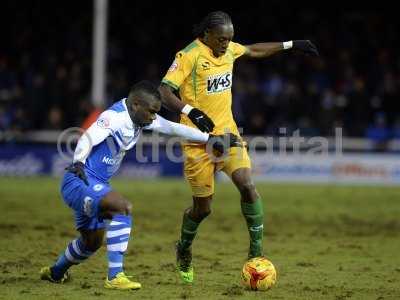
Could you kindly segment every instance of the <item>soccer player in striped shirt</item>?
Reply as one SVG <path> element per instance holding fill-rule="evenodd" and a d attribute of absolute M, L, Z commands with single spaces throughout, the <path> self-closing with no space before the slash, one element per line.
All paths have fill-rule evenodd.
<path fill-rule="evenodd" d="M 147 129 L 166 134 L 179 136 L 196 143 L 211 143 L 212 148 L 221 152 L 238 142 L 234 135 L 213 136 L 190 127 L 165 120 L 157 114 L 161 106 L 161 97 L 156 87 L 145 80 L 133 86 L 127 98 L 120 100 L 102 113 L 97 120 L 88 129 L 79 140 L 74 154 L 73 163 L 68 167 L 61 183 L 61 193 L 65 202 L 75 213 L 76 229 L 80 232 L 79 237 L 71 241 L 55 263 L 50 267 L 41 268 L 41 279 L 57 283 L 64 283 L 69 277 L 67 270 L 73 265 L 81 263 L 94 254 L 102 244 L 105 230 L 107 248 L 108 264 L 108 272 L 104 287 L 111 289 L 129 290 L 141 288 L 141 284 L 130 280 L 123 270 L 123 263 L 124 255 L 127 249 L 132 226 L 131 203 L 110 186 L 109 180 L 119 168 L 126 151 L 134 147 L 143 129 Z M 110 220 L 107 226 L 104 220 Z"/>

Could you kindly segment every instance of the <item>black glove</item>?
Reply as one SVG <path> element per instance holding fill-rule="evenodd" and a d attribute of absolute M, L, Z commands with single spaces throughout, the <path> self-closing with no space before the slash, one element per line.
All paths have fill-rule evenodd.
<path fill-rule="evenodd" d="M 212 132 L 215 126 L 213 122 L 205 113 L 200 110 L 196 108 L 192 108 L 188 114 L 189 119 L 202 131 L 205 132 Z"/>
<path fill-rule="evenodd" d="M 89 185 L 84 169 L 84 165 L 83 163 L 78 161 L 72 164 L 66 168 L 64 169 L 74 174 L 82 180 L 87 186 Z"/>
<path fill-rule="evenodd" d="M 308 55 L 315 56 L 319 56 L 319 53 L 315 45 L 309 40 L 294 40 L 293 43 L 293 49 L 301 51 L 303 54 Z"/>
<path fill-rule="evenodd" d="M 241 141 L 238 136 L 235 135 L 231 133 L 226 133 L 228 134 L 220 135 L 211 135 L 210 133 L 208 143 L 211 144 L 213 149 L 222 154 L 224 154 L 226 150 L 232 147 L 241 147 L 243 146 Z"/>

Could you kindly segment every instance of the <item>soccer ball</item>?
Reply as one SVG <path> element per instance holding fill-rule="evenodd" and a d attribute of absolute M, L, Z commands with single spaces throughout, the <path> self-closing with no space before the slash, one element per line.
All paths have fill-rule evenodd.
<path fill-rule="evenodd" d="M 263 257 L 257 257 L 249 260 L 245 263 L 243 267 L 241 276 L 242 280 L 242 284 L 247 288 L 253 290 L 267 290 L 271 288 L 276 282 L 277 273 L 275 268 L 273 264 L 267 259 Z"/>

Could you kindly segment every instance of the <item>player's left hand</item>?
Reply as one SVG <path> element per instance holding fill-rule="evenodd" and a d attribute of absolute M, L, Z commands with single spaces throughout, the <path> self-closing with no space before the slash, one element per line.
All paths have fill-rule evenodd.
<path fill-rule="evenodd" d="M 293 49 L 301 51 L 303 54 L 308 55 L 315 56 L 319 56 L 319 53 L 315 45 L 309 40 L 294 40 L 293 43 Z"/>
<path fill-rule="evenodd" d="M 82 162 L 78 161 L 64 169 L 74 174 L 78 177 L 88 186 L 90 186 L 89 185 L 84 169 L 84 165 Z"/>
<path fill-rule="evenodd" d="M 243 146 L 242 142 L 239 137 L 231 133 L 225 133 L 227 134 L 219 135 L 211 135 L 210 133 L 208 142 L 212 145 L 213 149 L 222 154 L 224 154 L 227 150 L 228 149 L 232 147 L 241 147 Z"/>

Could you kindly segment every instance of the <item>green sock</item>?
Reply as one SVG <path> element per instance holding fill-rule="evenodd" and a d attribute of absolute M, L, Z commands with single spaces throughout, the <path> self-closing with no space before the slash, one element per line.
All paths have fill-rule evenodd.
<path fill-rule="evenodd" d="M 255 202 L 249 203 L 241 201 L 241 206 L 242 212 L 246 220 L 249 233 L 250 237 L 250 241 L 249 258 L 254 257 L 261 256 L 262 254 L 263 225 L 263 208 L 262 201 L 259 197 Z"/>
<path fill-rule="evenodd" d="M 181 230 L 181 235 L 180 246 L 184 249 L 186 249 L 190 247 L 196 235 L 197 231 L 197 229 L 200 223 L 198 223 L 194 221 L 190 218 L 188 214 L 184 213 L 183 220 Z"/>

